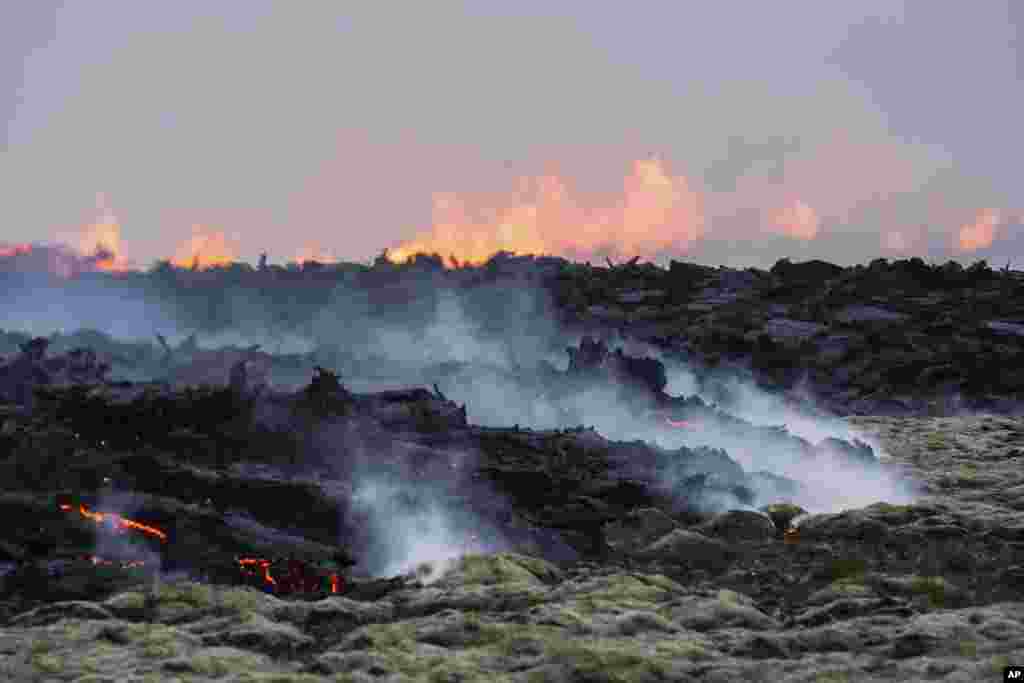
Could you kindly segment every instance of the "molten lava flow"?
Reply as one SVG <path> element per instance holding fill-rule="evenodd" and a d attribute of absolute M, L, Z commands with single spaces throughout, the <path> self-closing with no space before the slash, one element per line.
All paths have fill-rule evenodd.
<path fill-rule="evenodd" d="M 252 571 L 253 567 L 258 567 L 262 572 L 262 577 L 265 582 L 272 586 L 276 586 L 277 582 L 270 573 L 271 561 L 257 558 L 239 558 L 238 562 L 243 571 Z"/>
<path fill-rule="evenodd" d="M 114 513 L 91 512 L 84 504 L 79 504 L 79 511 L 82 516 L 99 524 L 108 523 L 115 531 L 120 532 L 127 530 L 136 530 L 165 542 L 167 541 L 167 535 L 158 528 L 143 524 L 130 519 L 124 518 Z M 69 511 L 73 509 L 71 505 L 64 503 L 59 505 L 62 511 Z"/>
<path fill-rule="evenodd" d="M 508 199 L 495 208 L 474 210 L 472 202 L 455 195 L 437 195 L 434 199 L 432 227 L 422 234 L 390 251 L 387 257 L 394 262 L 407 261 L 418 253 L 438 254 L 453 264 L 479 265 L 500 251 L 516 254 L 556 254 L 579 259 L 596 254 L 619 257 L 653 257 L 670 248 L 675 252 L 682 252 L 703 235 L 704 219 L 701 196 L 691 188 L 685 176 L 670 176 L 661 160 L 654 158 L 635 162 L 631 174 L 624 179 L 623 195 L 607 203 L 605 207 L 587 210 L 572 199 L 564 181 L 557 174 L 522 180 L 519 195 Z"/>
<path fill-rule="evenodd" d="M 203 226 L 194 225 L 192 236 L 178 247 L 172 260 L 173 265 L 183 268 L 201 269 L 229 265 L 236 260 L 236 252 L 222 231 L 208 231 Z"/>
<path fill-rule="evenodd" d="M 257 574 L 267 588 L 283 594 L 298 592 L 316 592 L 323 588 L 325 579 L 330 593 L 338 593 L 342 584 L 341 578 L 335 573 L 330 573 L 325 577 L 321 577 L 304 562 L 294 558 L 287 559 L 287 570 L 283 575 L 275 577 L 272 572 L 273 561 L 261 558 L 236 558 L 241 570 L 251 575 Z"/>

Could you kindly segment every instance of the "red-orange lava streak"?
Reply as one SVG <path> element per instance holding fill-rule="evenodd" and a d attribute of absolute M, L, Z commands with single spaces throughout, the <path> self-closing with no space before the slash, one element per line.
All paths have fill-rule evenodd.
<path fill-rule="evenodd" d="M 87 509 L 84 504 L 80 504 L 79 509 L 80 513 L 85 517 L 99 524 L 108 520 L 116 527 L 120 530 L 129 529 L 135 529 L 159 538 L 163 542 L 167 542 L 167 535 L 158 528 L 143 524 L 130 519 L 124 518 L 114 513 L 93 512 Z M 60 509 L 64 511 L 70 511 L 72 506 L 68 504 L 59 504 Z"/>

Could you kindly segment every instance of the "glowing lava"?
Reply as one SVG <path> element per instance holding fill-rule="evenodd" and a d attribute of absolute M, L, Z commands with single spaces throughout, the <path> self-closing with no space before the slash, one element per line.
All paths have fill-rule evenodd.
<path fill-rule="evenodd" d="M 196 270 L 229 265 L 236 260 L 236 252 L 222 231 L 211 231 L 199 225 L 193 225 L 193 235 L 178 247 L 172 260 L 173 265 L 183 268 L 191 268 Z"/>
<path fill-rule="evenodd" d="M 271 562 L 269 560 L 257 558 L 238 558 L 238 562 L 241 568 L 245 571 L 252 571 L 258 568 L 264 581 L 271 586 L 276 586 L 277 582 L 270 573 Z"/>
<path fill-rule="evenodd" d="M 163 542 L 167 542 L 167 535 L 160 529 L 128 519 L 114 513 L 92 512 L 83 504 L 79 504 L 79 511 L 82 516 L 99 524 L 106 524 L 117 533 L 129 530 L 135 530 L 156 538 Z M 64 503 L 59 506 L 62 511 L 69 511 L 73 509 L 72 505 Z"/>
<path fill-rule="evenodd" d="M 314 243 L 310 243 L 303 246 L 297 253 L 293 261 L 299 264 L 313 262 L 324 264 L 332 264 L 337 263 L 339 259 L 324 249 L 319 245 Z"/>
<path fill-rule="evenodd" d="M 435 195 L 432 227 L 422 234 L 390 251 L 388 257 L 395 262 L 406 261 L 418 253 L 439 254 L 451 264 L 479 265 L 501 250 L 515 254 L 556 254 L 579 258 L 595 254 L 619 257 L 643 256 L 653 257 L 664 251 L 683 252 L 704 234 L 704 216 L 701 196 L 693 190 L 685 177 L 670 175 L 662 161 L 652 158 L 634 162 L 631 174 L 625 178 L 622 195 L 603 208 L 586 210 L 573 200 L 563 179 L 553 174 L 521 181 L 518 196 L 509 198 L 498 207 L 485 210 L 456 195 Z"/>
<path fill-rule="evenodd" d="M 338 593 L 342 584 L 341 578 L 335 573 L 330 573 L 325 576 L 320 575 L 306 563 L 294 558 L 287 559 L 287 570 L 281 575 L 277 577 L 273 576 L 272 568 L 275 563 L 271 560 L 260 558 L 236 558 L 241 570 L 252 575 L 257 575 L 262 581 L 266 588 L 284 594 L 296 592 L 316 592 L 324 588 L 325 580 L 327 590 L 332 593 Z"/>

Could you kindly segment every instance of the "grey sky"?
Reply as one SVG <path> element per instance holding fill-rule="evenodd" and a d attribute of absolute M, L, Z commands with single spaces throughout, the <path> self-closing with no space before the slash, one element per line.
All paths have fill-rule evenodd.
<path fill-rule="evenodd" d="M 933 2 L 929 0 L 650 2 L 334 2 L 77 0 L 0 2 L 0 113 L 7 124 L 0 159 L 1 241 L 50 240 L 71 235 L 94 216 L 99 191 L 121 223 L 123 252 L 141 265 L 171 254 L 198 223 L 223 231 L 239 242 L 239 256 L 252 260 L 264 249 L 284 261 L 312 242 L 345 259 L 366 259 L 430 226 L 432 192 L 455 192 L 485 206 L 515 189 L 518 177 L 539 175 L 552 165 L 579 196 L 615 197 L 632 162 L 655 154 L 700 196 L 706 225 L 686 257 L 713 264 L 766 265 L 785 255 L 852 263 L 880 256 L 1024 262 L 1020 163 L 1024 156 L 1024 59 L 1019 38 L 1024 11 L 1017 1 Z M 814 210 L 819 228 L 811 241 L 766 232 L 764 216 L 796 198 Z M 992 246 L 966 252 L 953 248 L 958 230 L 986 209 L 996 211 Z"/>

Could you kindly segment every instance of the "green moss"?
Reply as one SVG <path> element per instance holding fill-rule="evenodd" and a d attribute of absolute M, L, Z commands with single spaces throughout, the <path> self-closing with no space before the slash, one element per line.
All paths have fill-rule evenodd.
<path fill-rule="evenodd" d="M 915 594 L 927 596 L 930 606 L 935 607 L 941 607 L 945 605 L 947 584 L 942 577 L 934 576 L 917 576 L 912 579 L 910 585 L 911 592 Z"/>
<path fill-rule="evenodd" d="M 142 653 L 148 658 L 161 659 L 173 657 L 178 654 L 178 650 L 175 644 L 171 642 L 154 642 L 145 643 L 142 648 Z"/>
<path fill-rule="evenodd" d="M 250 588 L 243 588 L 233 587 L 219 591 L 218 599 L 218 606 L 225 611 L 242 614 L 256 611 L 263 602 L 263 595 L 255 590 Z"/>
<path fill-rule="evenodd" d="M 684 589 L 679 583 L 661 574 L 656 574 L 652 575 L 636 575 L 636 579 L 650 585 L 664 590 L 670 592 L 683 593 Z"/>
<path fill-rule="evenodd" d="M 865 560 L 858 558 L 839 558 L 831 561 L 826 570 L 833 582 L 843 582 L 862 583 L 868 569 L 868 565 Z"/>
<path fill-rule="evenodd" d="M 653 609 L 656 603 L 665 600 L 669 595 L 669 589 L 656 584 L 652 585 L 645 580 L 629 575 L 613 575 L 599 579 L 583 593 L 576 598 L 578 604 L 590 604 L 600 608 L 609 607 L 623 609 Z"/>
<path fill-rule="evenodd" d="M 966 464 L 961 464 L 958 468 L 957 472 L 960 479 L 969 481 L 973 481 L 977 477 L 978 470 L 977 466 L 973 464 L 968 463 Z"/>
<path fill-rule="evenodd" d="M 910 513 L 914 507 L 907 505 L 896 505 L 885 502 L 877 502 L 867 507 L 865 510 L 874 513 L 882 515 L 905 515 Z"/>
<path fill-rule="evenodd" d="M 321 676 L 312 674 L 300 673 L 249 672 L 243 672 L 238 674 L 234 680 L 237 683 L 323 683 L 325 679 Z"/>
<path fill-rule="evenodd" d="M 871 589 L 854 578 L 847 578 L 832 583 L 831 588 L 838 593 L 851 597 L 863 596 L 872 593 Z"/>
<path fill-rule="evenodd" d="M 53 640 L 40 638 L 40 639 L 33 640 L 30 646 L 30 651 L 34 654 L 41 654 L 50 652 L 56 648 L 56 644 Z"/>
<path fill-rule="evenodd" d="M 739 604 L 739 594 L 731 590 L 725 589 L 720 589 L 717 594 L 718 600 L 723 604 L 729 606 L 734 606 Z"/>
<path fill-rule="evenodd" d="M 180 603 L 195 608 L 206 608 L 212 606 L 214 602 L 214 592 L 211 586 L 194 582 L 182 582 L 173 584 L 157 584 L 153 591 L 153 598 L 162 606 L 169 606 L 176 603 Z"/>
<path fill-rule="evenodd" d="M 959 641 L 958 648 L 961 656 L 971 658 L 977 657 L 977 642 L 972 640 Z"/>
<path fill-rule="evenodd" d="M 636 643 L 602 638 L 581 640 L 553 638 L 544 644 L 550 657 L 570 670 L 569 678 L 588 680 L 592 678 L 617 683 L 629 683 L 644 677 L 664 677 L 668 675 L 672 659 L 683 657 L 693 660 L 706 658 L 707 653 L 699 643 L 684 640 L 668 641 L 658 644 L 655 649 L 658 656 L 653 657 L 647 652 L 641 650 Z M 527 680 L 545 681 L 549 678 L 542 672 Z"/>
<path fill-rule="evenodd" d="M 557 570 L 543 560 L 509 553 L 503 553 L 495 555 L 465 555 L 449 572 L 449 577 L 463 585 L 490 585 L 506 583 L 527 584 L 537 584 L 541 582 L 539 576 L 544 575 L 556 576 Z"/>
<path fill-rule="evenodd" d="M 103 604 L 115 610 L 127 610 L 140 611 L 146 608 L 146 597 L 143 593 L 135 591 L 120 593 L 109 598 Z"/>
<path fill-rule="evenodd" d="M 989 664 L 992 671 L 997 674 L 1002 674 L 1003 670 L 1010 665 L 1010 661 L 1007 655 L 994 655 L 989 659 Z"/>
<path fill-rule="evenodd" d="M 64 662 L 63 658 L 51 654 L 43 653 L 36 653 L 31 656 L 30 661 L 35 668 L 43 672 L 56 674 L 64 671 Z"/>
<path fill-rule="evenodd" d="M 261 658 L 256 655 L 242 651 L 229 651 L 216 652 L 202 651 L 193 654 L 185 660 L 190 673 L 207 677 L 217 678 L 233 673 L 238 674 L 258 669 L 261 664 Z"/>
<path fill-rule="evenodd" d="M 847 673 L 839 671 L 825 671 L 817 674 L 815 678 L 815 683 L 849 683 L 850 679 Z"/>

